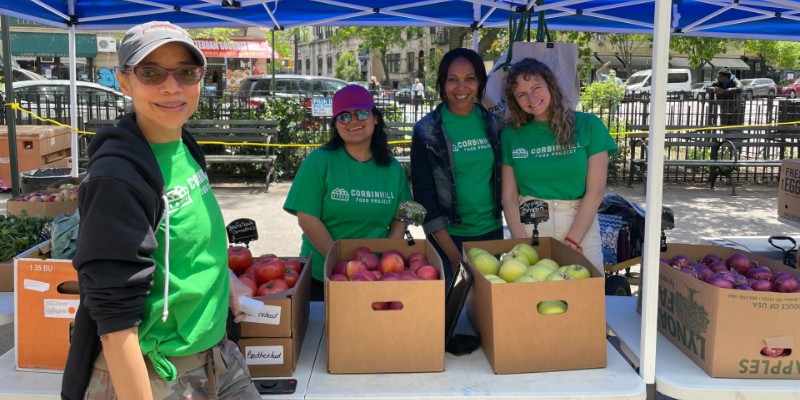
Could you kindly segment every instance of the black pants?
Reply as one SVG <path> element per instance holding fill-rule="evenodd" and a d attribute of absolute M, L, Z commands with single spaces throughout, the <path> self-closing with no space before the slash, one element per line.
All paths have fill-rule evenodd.
<path fill-rule="evenodd" d="M 478 236 L 464 236 L 450 235 L 458 250 L 462 250 L 463 243 L 468 242 L 475 241 L 496 240 L 503 239 L 503 228 L 501 227 L 497 229 Z M 431 243 L 441 258 L 445 275 L 445 288 L 449 287 L 451 280 L 452 282 L 454 270 L 457 266 L 451 266 L 448 258 L 441 248 L 435 240 L 432 235 L 427 235 L 427 238 Z"/>

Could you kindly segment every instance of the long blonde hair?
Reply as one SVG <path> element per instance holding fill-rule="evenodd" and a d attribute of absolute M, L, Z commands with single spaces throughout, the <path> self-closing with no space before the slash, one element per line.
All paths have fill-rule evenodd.
<path fill-rule="evenodd" d="M 546 82 L 550 91 L 551 101 L 548 108 L 550 129 L 555 133 L 557 143 L 561 146 L 574 145 L 575 128 L 576 124 L 574 113 L 569 108 L 566 97 L 559 86 L 556 78 L 551 69 L 545 64 L 533 58 L 526 58 L 512 65 L 506 74 L 505 83 L 505 100 L 510 112 L 512 126 L 517 129 L 522 125 L 534 120 L 534 116 L 523 110 L 514 96 L 514 92 L 517 87 L 517 77 L 522 76 L 526 81 L 537 75 Z"/>

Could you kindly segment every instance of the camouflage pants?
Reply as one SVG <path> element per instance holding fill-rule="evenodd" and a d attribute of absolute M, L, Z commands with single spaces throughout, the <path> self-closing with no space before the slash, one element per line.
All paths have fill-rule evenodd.
<path fill-rule="evenodd" d="M 208 351 L 192 356 L 180 358 L 187 359 L 195 358 L 203 366 L 187 371 L 181 370 L 180 363 L 174 362 L 178 371 L 178 376 L 174 381 L 166 382 L 153 371 L 148 360 L 145 361 L 148 366 L 149 379 L 154 399 L 173 400 L 258 400 L 262 399 L 250 377 L 243 357 L 235 343 L 225 338 L 222 342 Z M 91 377 L 84 399 L 89 400 L 113 400 L 117 399 L 105 361 L 101 353 L 93 369 Z"/>

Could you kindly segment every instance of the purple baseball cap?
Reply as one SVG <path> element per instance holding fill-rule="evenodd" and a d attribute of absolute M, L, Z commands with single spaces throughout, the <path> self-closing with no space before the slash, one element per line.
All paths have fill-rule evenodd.
<path fill-rule="evenodd" d="M 345 87 L 335 93 L 332 100 L 332 112 L 334 117 L 343 111 L 357 109 L 372 110 L 375 105 L 372 97 L 368 90 L 361 86 L 353 84 Z"/>
<path fill-rule="evenodd" d="M 134 26 L 127 31 L 122 41 L 118 51 L 119 64 L 121 69 L 131 65 L 135 65 L 139 63 L 152 52 L 161 46 L 168 43 L 181 43 L 186 47 L 199 66 L 206 66 L 206 59 L 201 50 L 195 45 L 193 40 L 186 30 L 178 26 L 166 21 L 153 21 Z"/>

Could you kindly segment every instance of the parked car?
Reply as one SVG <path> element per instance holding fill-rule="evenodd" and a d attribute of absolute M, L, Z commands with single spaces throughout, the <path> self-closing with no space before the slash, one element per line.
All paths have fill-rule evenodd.
<path fill-rule="evenodd" d="M 13 82 L 13 88 L 16 101 L 24 108 L 31 111 L 44 118 L 66 119 L 69 114 L 69 80 L 27 80 L 23 81 Z M 126 112 L 128 105 L 131 104 L 131 99 L 120 92 L 108 87 L 92 82 L 76 81 L 77 87 L 78 112 L 85 122 L 91 119 L 116 119 Z"/>
<path fill-rule="evenodd" d="M 243 79 L 235 95 L 242 99 L 247 99 L 249 104 L 259 106 L 266 102 L 266 96 L 300 98 L 298 99 L 310 109 L 311 97 L 330 97 L 338 90 L 346 86 L 347 82 L 336 78 L 288 74 L 275 75 L 274 86 L 272 76 L 268 75 L 251 76 Z"/>
<path fill-rule="evenodd" d="M 692 94 L 692 87 L 691 85 L 692 77 L 690 69 L 668 69 L 667 93 L 671 96 L 677 96 L 687 100 Z M 652 70 L 644 70 L 635 73 L 629 77 L 625 84 L 625 95 L 640 98 L 649 98 L 651 91 L 652 79 Z"/>
<path fill-rule="evenodd" d="M 382 110 L 388 110 L 394 108 L 396 104 L 393 99 L 393 96 L 388 96 L 385 91 L 381 91 L 373 94 L 373 98 L 377 107 Z M 361 86 L 369 90 L 369 86 L 370 82 L 366 81 L 354 81 L 352 82 L 348 82 L 348 84 L 353 84 Z"/>
<path fill-rule="evenodd" d="M 740 81 L 743 87 L 743 91 L 742 92 L 747 99 L 751 99 L 758 96 L 774 96 L 777 92 L 777 85 L 772 79 L 766 78 L 756 78 L 752 79 L 743 79 Z"/>
<path fill-rule="evenodd" d="M 782 82 L 778 89 L 778 93 L 785 95 L 791 98 L 795 98 L 800 90 L 800 78 L 794 79 L 786 80 Z"/>
<path fill-rule="evenodd" d="M 711 86 L 712 82 L 710 81 L 706 81 L 704 82 L 700 82 L 692 84 L 692 98 L 698 100 L 703 100 L 707 98 L 707 89 Z"/>

